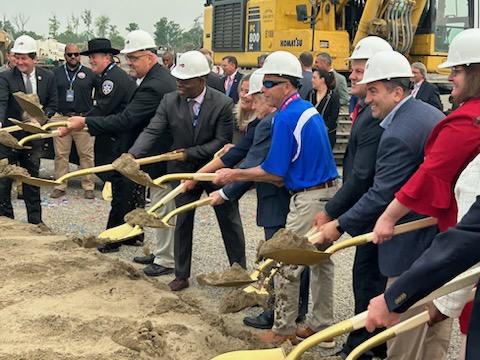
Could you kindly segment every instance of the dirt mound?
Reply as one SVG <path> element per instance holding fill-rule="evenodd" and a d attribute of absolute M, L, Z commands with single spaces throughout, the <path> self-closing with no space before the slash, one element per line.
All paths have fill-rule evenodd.
<path fill-rule="evenodd" d="M 260 294 L 256 292 L 247 292 L 240 289 L 233 289 L 225 294 L 222 298 L 219 310 L 220 313 L 234 313 L 253 306 L 260 306 L 266 309 L 269 296 L 268 294 Z"/>
<path fill-rule="evenodd" d="M 250 347 L 251 333 L 242 329 L 238 322 L 230 324 L 215 314 L 209 306 L 199 299 L 203 296 L 198 289 L 189 289 L 179 296 L 169 291 L 165 283 L 147 278 L 139 270 L 127 263 L 78 246 L 68 237 L 49 233 L 34 225 L 22 224 L 6 218 L 0 218 L 0 270 L 3 275 L 0 279 L 0 343 L 0 360 L 34 359 L 39 360 L 151 360 L 155 359 L 176 360 L 187 360 L 210 359 L 221 353 Z"/>
<path fill-rule="evenodd" d="M 0 160 L 0 178 L 2 177 L 15 176 L 21 176 L 30 177 L 30 175 L 26 169 L 22 167 L 18 166 L 14 164 L 9 164 L 7 159 L 4 159 Z M 2 133 L 4 134 L 5 132 L 0 131 L 0 136 L 1 138 Z M 0 139 L 0 143 L 4 144 L 1 139 Z"/>
<path fill-rule="evenodd" d="M 286 229 L 281 229 L 269 240 L 263 243 L 259 249 L 258 257 L 268 257 L 267 255 L 277 250 L 299 249 L 316 250 L 318 249 L 311 243 L 310 243 L 306 237 L 302 237 L 297 235 L 291 231 Z"/>
<path fill-rule="evenodd" d="M 206 274 L 201 274 L 197 276 L 197 282 L 201 285 L 220 285 L 226 283 L 244 282 L 247 283 L 251 282 L 252 280 L 249 273 L 237 263 L 234 263 L 230 268 L 223 272 L 214 272 Z"/>

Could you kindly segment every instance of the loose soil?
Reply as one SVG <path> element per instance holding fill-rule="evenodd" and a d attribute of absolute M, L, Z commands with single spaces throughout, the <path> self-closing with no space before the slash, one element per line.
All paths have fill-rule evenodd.
<path fill-rule="evenodd" d="M 9 133 L 5 131 L 0 131 L 0 144 L 1 144 L 9 148 L 18 149 L 23 149 L 23 147 L 18 144 L 18 140 L 14 136 Z"/>
<path fill-rule="evenodd" d="M 26 169 L 22 167 L 13 164 L 9 164 L 7 159 L 3 159 L 1 160 L 0 161 L 0 177 L 19 176 L 30 177 L 30 175 Z M 0 134 L 2 133 L 0 130 Z"/>
<path fill-rule="evenodd" d="M 139 184 L 149 187 L 153 185 L 153 181 L 149 175 L 141 170 L 140 169 L 140 165 L 128 154 L 123 154 L 113 162 L 112 165 L 115 170 L 119 172 L 126 177 Z"/>
<path fill-rule="evenodd" d="M 265 294 L 261 294 L 254 292 L 246 292 L 240 289 L 233 289 L 225 294 L 222 298 L 219 309 L 219 313 L 234 313 L 253 306 L 260 306 L 267 309 L 268 298 L 269 300 L 269 295 Z"/>
<path fill-rule="evenodd" d="M 286 229 L 281 229 L 269 240 L 263 243 L 259 249 L 258 256 L 260 258 L 269 256 L 267 255 L 278 250 L 299 249 L 314 250 L 318 250 L 313 244 L 309 242 L 307 237 L 302 237 L 295 234 L 291 231 Z"/>
<path fill-rule="evenodd" d="M 164 222 L 153 213 L 148 213 L 145 209 L 137 208 L 127 213 L 124 217 L 125 222 L 132 226 L 139 225 L 143 227 L 162 228 L 166 227 Z"/>
<path fill-rule="evenodd" d="M 47 232 L 34 225 L 20 223 L 0 216 L 0 287 L 0 360 L 40 359 L 45 360 L 148 360 L 152 359 L 173 360 L 206 360 L 225 352 L 259 346 L 253 340 L 253 335 L 237 322 L 225 320 L 212 309 L 202 292 L 194 287 L 178 294 L 170 292 L 163 282 L 147 278 L 140 270 L 119 259 L 109 257 L 92 250 L 80 247 L 68 237 Z"/>
<path fill-rule="evenodd" d="M 237 263 L 234 263 L 230 268 L 223 272 L 218 273 L 214 272 L 206 274 L 201 274 L 197 276 L 197 282 L 201 285 L 210 285 L 214 286 L 216 285 L 220 285 L 224 283 L 239 282 L 251 282 L 252 280 L 249 272 L 248 272 Z"/>

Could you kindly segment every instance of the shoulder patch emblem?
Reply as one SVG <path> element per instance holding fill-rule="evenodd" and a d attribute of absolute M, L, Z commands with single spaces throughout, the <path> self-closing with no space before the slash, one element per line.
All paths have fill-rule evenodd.
<path fill-rule="evenodd" d="M 114 87 L 114 83 L 110 80 L 105 80 L 102 84 L 102 93 L 105 95 L 107 95 L 111 93 Z"/>
<path fill-rule="evenodd" d="M 79 72 L 77 75 L 78 78 L 80 79 L 84 79 L 86 76 L 87 75 L 83 72 Z"/>

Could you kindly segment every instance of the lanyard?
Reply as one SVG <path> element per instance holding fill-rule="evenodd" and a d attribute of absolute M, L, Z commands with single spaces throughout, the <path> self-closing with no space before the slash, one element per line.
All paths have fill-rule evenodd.
<path fill-rule="evenodd" d="M 69 89 L 71 90 L 73 88 L 73 84 L 75 80 L 77 75 L 81 69 L 82 67 L 82 65 L 80 64 L 78 69 L 77 70 L 74 74 L 72 78 L 70 78 L 69 73 L 68 73 L 66 64 L 65 63 L 64 68 L 67 80 L 69 83 Z"/>
<path fill-rule="evenodd" d="M 300 98 L 300 96 L 298 92 L 295 93 L 290 96 L 290 97 L 285 100 L 281 106 L 281 110 L 283 110 L 288 107 L 289 104 L 296 100 Z"/>
<path fill-rule="evenodd" d="M 101 76 L 103 77 L 104 76 L 114 67 L 117 65 L 114 62 L 110 64 L 104 71 Z"/>

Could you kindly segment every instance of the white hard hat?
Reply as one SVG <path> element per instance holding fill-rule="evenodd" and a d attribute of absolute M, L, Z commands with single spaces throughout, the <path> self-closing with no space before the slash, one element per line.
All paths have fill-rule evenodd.
<path fill-rule="evenodd" d="M 468 29 L 461 32 L 453 39 L 450 45 L 446 61 L 438 66 L 440 68 L 446 68 L 461 65 L 469 65 L 473 63 L 480 63 L 480 51 L 478 47 L 480 40 L 480 29 L 476 28 L 474 29 Z"/>
<path fill-rule="evenodd" d="M 302 68 L 299 60 L 292 54 L 288 52 L 284 51 L 276 51 L 266 57 L 262 68 L 258 70 L 265 75 L 270 75 L 289 76 L 297 78 L 303 78 L 302 72 Z"/>
<path fill-rule="evenodd" d="M 156 45 L 154 40 L 152 36 L 147 32 L 139 29 L 140 30 L 134 30 L 127 34 L 124 44 L 124 49 L 120 52 L 126 54 L 131 53 L 137 51 L 149 49 L 156 49 Z"/>
<path fill-rule="evenodd" d="M 14 53 L 21 54 L 37 53 L 37 44 L 35 40 L 31 37 L 27 35 L 21 35 L 15 40 L 14 45 L 11 51 Z"/>
<path fill-rule="evenodd" d="M 183 80 L 204 76 L 210 73 L 211 69 L 205 56 L 201 52 L 197 51 L 188 51 L 181 55 L 176 66 L 174 68 L 171 73 L 171 75 L 178 79 Z"/>
<path fill-rule="evenodd" d="M 384 51 L 393 51 L 392 46 L 385 40 L 377 36 L 369 36 L 360 40 L 356 45 L 351 55 L 348 59 L 351 60 L 367 60 L 374 55 L 379 52 Z"/>
<path fill-rule="evenodd" d="M 396 78 L 411 78 L 413 75 L 410 64 L 406 57 L 398 52 L 394 51 L 382 51 L 372 56 L 367 62 L 365 66 L 364 79 L 356 84 L 365 84 L 381 80 L 388 80 Z"/>
<path fill-rule="evenodd" d="M 260 71 L 260 69 L 258 69 L 252 73 L 249 79 L 249 90 L 247 94 L 247 95 L 251 95 L 262 92 L 261 91 L 263 86 L 263 82 L 264 76 Z"/>

